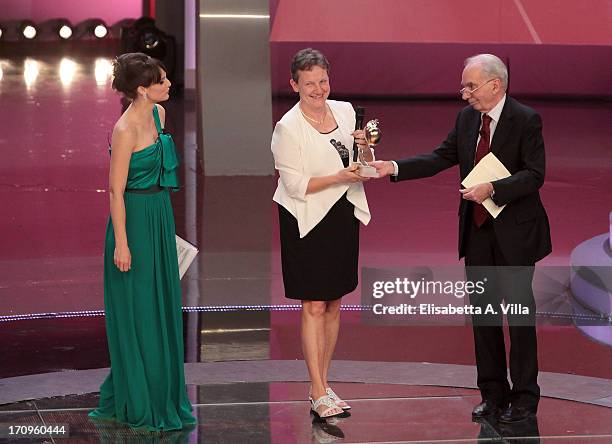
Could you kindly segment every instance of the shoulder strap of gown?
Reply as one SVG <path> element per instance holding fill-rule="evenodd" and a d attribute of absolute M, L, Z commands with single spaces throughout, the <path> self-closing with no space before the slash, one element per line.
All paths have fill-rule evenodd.
<path fill-rule="evenodd" d="M 159 134 L 163 133 L 163 128 L 162 128 L 159 116 L 158 111 L 157 105 L 154 105 L 153 112 L 154 119 L 156 127 L 158 134 Z"/>
<path fill-rule="evenodd" d="M 162 167 L 160 171 L 160 176 L 159 185 L 163 187 L 168 188 L 174 191 L 178 190 L 179 184 L 177 173 L 178 163 L 178 158 L 176 152 L 176 148 L 171 135 L 163 131 L 159 117 L 157 106 L 155 104 L 153 112 L 156 128 L 158 132 L 159 140 L 161 147 L 161 153 Z"/>

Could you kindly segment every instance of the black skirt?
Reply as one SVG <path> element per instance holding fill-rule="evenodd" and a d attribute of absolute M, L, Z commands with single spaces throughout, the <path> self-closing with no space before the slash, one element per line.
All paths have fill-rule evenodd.
<path fill-rule="evenodd" d="M 357 288 L 358 278 L 359 222 L 354 215 L 354 206 L 347 199 L 345 193 L 334 205 L 326 215 L 304 238 L 300 239 L 297 221 L 293 215 L 279 204 L 279 216 L 282 268 L 285 296 L 290 299 L 321 301 L 329 301 L 338 299 Z"/>

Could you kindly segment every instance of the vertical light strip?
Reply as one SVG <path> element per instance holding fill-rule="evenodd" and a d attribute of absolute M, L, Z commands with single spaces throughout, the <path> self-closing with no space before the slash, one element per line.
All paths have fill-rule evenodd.
<path fill-rule="evenodd" d="M 530 33 L 533 39 L 535 44 L 542 44 L 542 41 L 531 21 L 521 1 L 522 0 L 513 0 Z"/>
<path fill-rule="evenodd" d="M 197 195 L 198 191 L 197 180 L 198 155 L 196 131 L 197 123 L 192 131 L 190 124 L 198 118 L 193 115 L 195 111 L 184 112 L 184 151 L 183 155 L 185 166 L 185 231 L 186 239 L 197 244 L 198 240 L 198 218 Z M 185 329 L 187 333 L 185 341 L 185 351 L 187 358 L 190 362 L 197 362 L 199 358 L 199 336 L 198 321 L 199 315 L 186 316 Z M 191 306 L 196 306 L 201 303 L 199 290 L 200 276 L 198 264 L 204 261 L 203 256 L 204 252 L 200 251 L 199 256 L 186 276 L 186 293 L 185 302 Z"/>

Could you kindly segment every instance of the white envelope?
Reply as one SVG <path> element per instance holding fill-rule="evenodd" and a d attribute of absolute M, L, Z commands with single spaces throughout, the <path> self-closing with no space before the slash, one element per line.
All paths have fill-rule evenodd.
<path fill-rule="evenodd" d="M 486 183 L 505 178 L 510 176 L 511 174 L 493 153 L 487 153 L 472 170 L 461 183 L 466 188 L 474 186 L 479 184 Z M 499 215 L 505 206 L 497 206 L 491 198 L 487 198 L 481 203 L 494 218 L 495 218 Z"/>
<path fill-rule="evenodd" d="M 176 245 L 180 278 L 182 278 L 193 261 L 198 253 L 198 248 L 188 242 L 177 235 L 176 236 Z"/>

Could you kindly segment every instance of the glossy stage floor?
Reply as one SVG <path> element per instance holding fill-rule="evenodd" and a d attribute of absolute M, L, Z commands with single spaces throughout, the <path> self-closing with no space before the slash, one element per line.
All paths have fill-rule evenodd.
<path fill-rule="evenodd" d="M 271 203 L 275 177 L 206 177 L 201 173 L 201 148 L 196 147 L 195 104 L 183 97 L 167 102 L 168 125 L 182 153 L 184 188 L 173 196 L 178 234 L 197 244 L 202 251 L 183 280 L 187 384 L 198 420 L 196 429 L 150 437 L 115 425 L 90 423 L 86 414 L 97 402 L 97 389 L 109 366 L 103 315 L 101 251 L 107 215 L 107 136 L 121 110 L 118 96 L 110 90 L 108 60 L 81 58 L 77 61 L 46 58 L 35 60 L 0 60 L 1 132 L 0 194 L 4 216 L 0 221 L 0 425 L 69 424 L 70 438 L 27 438 L 31 442 L 137 442 L 304 443 L 337 441 L 350 443 L 564 442 L 571 443 L 612 442 L 612 348 L 603 340 L 578 327 L 568 307 L 568 279 L 550 279 L 547 306 L 567 314 L 554 319 L 539 305 L 539 341 L 540 381 L 543 397 L 537 419 L 509 427 L 493 421 L 471 422 L 470 411 L 477 402 L 471 328 L 466 325 L 374 325 L 363 321 L 359 290 L 345 298 L 341 329 L 332 376 L 334 386 L 353 406 L 351 417 L 314 423 L 308 414 L 306 372 L 299 346 L 299 308 L 283 297 L 275 206 Z M 554 250 L 540 267 L 567 267 L 576 246 L 607 231 L 612 171 L 609 124 L 612 119 L 611 103 L 591 101 L 530 101 L 525 102 L 542 112 L 547 153 L 547 180 L 541 194 L 551 220 Z M 372 181 L 366 186 L 373 219 L 361 232 L 361 266 L 395 268 L 423 265 L 458 265 L 456 254 L 457 171 L 453 170 L 429 179 L 398 185 Z M 428 151 L 446 135 L 461 104 L 457 101 L 353 101 L 381 120 L 385 136 L 378 157 L 391 158 Z M 294 103 L 286 99 L 273 100 L 276 120 Z"/>

